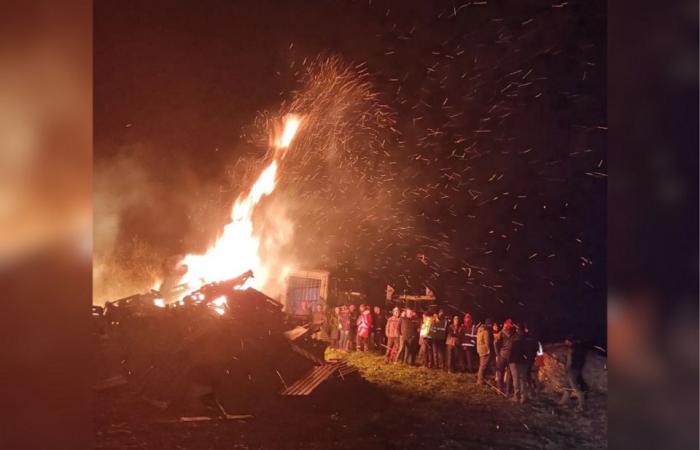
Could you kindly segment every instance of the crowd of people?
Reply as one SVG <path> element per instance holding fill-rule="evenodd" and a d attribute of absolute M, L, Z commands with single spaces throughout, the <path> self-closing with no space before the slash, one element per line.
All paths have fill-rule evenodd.
<path fill-rule="evenodd" d="M 476 383 L 482 385 L 488 384 L 511 400 L 524 403 L 539 391 L 533 367 L 542 349 L 526 323 L 516 323 L 510 318 L 499 324 L 489 319 L 477 324 L 469 313 L 448 317 L 442 309 L 420 313 L 410 308 L 394 307 L 388 315 L 378 306 L 371 307 L 361 304 L 358 309 L 353 304 L 336 307 L 327 314 L 320 304 L 312 314 L 311 320 L 318 330 L 317 337 L 328 340 L 330 347 L 345 352 L 374 352 L 382 354 L 387 364 L 405 364 L 453 373 L 460 372 L 477 373 Z M 579 381 L 583 364 L 582 351 L 576 351 L 571 338 L 566 341 L 570 349 L 564 362 L 569 386 L 565 386 L 561 404 L 567 403 L 572 392 L 576 393 L 579 410 L 584 408 L 584 395 Z M 488 382 L 492 376 L 495 383 Z"/>

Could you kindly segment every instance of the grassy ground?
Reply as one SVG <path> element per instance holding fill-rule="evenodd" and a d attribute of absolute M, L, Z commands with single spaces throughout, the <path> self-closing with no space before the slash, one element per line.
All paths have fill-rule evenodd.
<path fill-rule="evenodd" d="M 543 393 L 530 403 L 523 405 L 507 400 L 489 386 L 476 386 L 476 376 L 472 374 L 451 374 L 441 371 L 395 364 L 386 365 L 382 357 L 366 353 L 352 353 L 344 355 L 329 351 L 328 357 L 345 357 L 348 362 L 359 369 L 364 378 L 388 393 L 390 400 L 402 411 L 395 419 L 390 416 L 384 420 L 399 420 L 417 425 L 419 429 L 424 427 L 437 448 L 458 448 L 469 447 L 492 448 L 607 448 L 607 397 L 590 393 L 587 411 L 580 413 L 573 412 L 573 402 L 568 408 L 557 405 L 555 395 Z"/>
<path fill-rule="evenodd" d="M 542 396 L 530 404 L 522 405 L 510 402 L 488 387 L 475 385 L 475 375 L 456 374 L 400 365 L 385 365 L 382 356 L 361 353 L 341 354 L 328 352 L 326 357 L 343 357 L 359 371 L 342 379 L 332 378 L 322 384 L 309 397 L 290 397 L 272 396 L 247 412 L 254 415 L 254 419 L 243 421 L 221 421 L 197 423 L 160 423 L 148 410 L 149 406 L 118 391 L 110 392 L 98 397 L 96 407 L 98 414 L 96 449 L 218 449 L 229 448 L 252 449 L 363 449 L 462 449 L 467 448 L 558 449 L 607 448 L 607 424 L 606 397 L 598 395 L 589 397 L 589 409 L 581 414 L 557 405 L 553 397 Z"/>

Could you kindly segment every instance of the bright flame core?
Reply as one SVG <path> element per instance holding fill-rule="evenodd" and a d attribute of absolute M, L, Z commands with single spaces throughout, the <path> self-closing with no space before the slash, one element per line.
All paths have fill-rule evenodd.
<path fill-rule="evenodd" d="M 244 287 L 253 287 L 260 289 L 269 281 L 271 271 L 269 265 L 260 257 L 261 244 L 260 237 L 255 235 L 252 217 L 257 205 L 263 197 L 272 194 L 276 188 L 277 180 L 278 162 L 277 155 L 262 172 L 245 197 L 241 195 L 235 200 L 231 213 L 231 222 L 225 226 L 223 232 L 214 244 L 202 255 L 189 254 L 180 262 L 189 268 L 180 283 L 187 283 L 190 290 L 195 290 L 207 283 L 231 279 L 248 270 L 252 270 L 255 278 L 248 279 Z M 272 142 L 276 149 L 288 149 L 302 122 L 299 116 L 289 115 L 285 117 L 283 130 Z"/>
<path fill-rule="evenodd" d="M 275 147 L 284 149 L 288 148 L 297 132 L 299 127 L 301 124 L 301 119 L 297 116 L 292 115 L 287 117 L 284 127 L 283 131 L 279 137 L 275 141 Z"/>
<path fill-rule="evenodd" d="M 211 305 L 213 305 L 213 308 L 217 314 L 222 315 L 225 313 L 226 309 L 227 300 L 226 296 L 221 296 L 211 301 Z"/>

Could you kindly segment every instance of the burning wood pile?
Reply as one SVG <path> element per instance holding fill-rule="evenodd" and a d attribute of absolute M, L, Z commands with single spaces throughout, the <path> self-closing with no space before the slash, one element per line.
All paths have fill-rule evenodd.
<path fill-rule="evenodd" d="M 262 404 L 275 398 L 293 386 L 305 385 L 309 389 L 298 391 L 306 395 L 334 373 L 344 374 L 342 364 L 325 362 L 323 355 L 326 343 L 311 338 L 312 331 L 307 327 L 294 327 L 288 324 L 281 304 L 253 288 L 240 289 L 252 273 L 248 273 L 224 282 L 208 283 L 192 293 L 181 302 L 159 308 L 157 291 L 125 298 L 108 304 L 102 313 L 95 312 L 100 345 L 98 371 L 99 381 L 94 388 L 108 395 L 118 389 L 134 401 L 161 411 L 165 417 L 174 416 L 186 421 L 196 417 L 240 418 Z M 313 378 L 309 383 L 303 383 L 306 373 Z"/>

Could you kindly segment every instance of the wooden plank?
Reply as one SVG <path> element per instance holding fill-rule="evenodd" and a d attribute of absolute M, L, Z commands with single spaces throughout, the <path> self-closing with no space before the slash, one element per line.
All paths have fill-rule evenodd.
<path fill-rule="evenodd" d="M 308 395 L 312 391 L 333 372 L 333 368 L 328 366 L 318 366 L 309 376 L 301 380 L 302 382 L 297 387 L 293 395 Z"/>
<path fill-rule="evenodd" d="M 315 367 L 305 376 L 283 391 L 281 395 L 290 396 L 306 396 L 313 392 L 321 383 L 327 379 L 338 369 L 339 365 L 331 363 Z"/>

